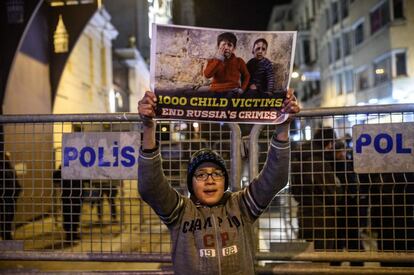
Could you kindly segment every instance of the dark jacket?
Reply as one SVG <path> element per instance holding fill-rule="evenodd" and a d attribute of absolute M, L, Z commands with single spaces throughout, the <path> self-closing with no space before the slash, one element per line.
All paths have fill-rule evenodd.
<path fill-rule="evenodd" d="M 14 169 L 9 160 L 4 160 L 4 162 L 0 163 L 0 182 L 1 186 L 0 193 L 0 197 L 4 198 L 5 199 L 14 199 L 18 197 L 21 191 L 21 187 L 18 181 L 17 176 Z"/>
<path fill-rule="evenodd" d="M 299 205 L 298 207 L 299 229 L 299 237 L 311 241 L 317 241 L 314 248 L 327 249 L 335 249 L 336 219 L 338 212 L 344 204 L 344 193 L 339 181 L 335 174 L 334 163 L 332 153 L 315 148 L 312 148 L 311 143 L 298 144 L 292 157 L 291 170 L 291 191 Z"/>

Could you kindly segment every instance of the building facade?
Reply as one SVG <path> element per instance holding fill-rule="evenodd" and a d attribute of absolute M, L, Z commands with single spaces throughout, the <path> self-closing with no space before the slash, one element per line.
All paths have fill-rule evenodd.
<path fill-rule="evenodd" d="M 134 112 L 136 109 L 137 101 L 142 98 L 145 91 L 149 89 L 149 71 L 150 49 L 149 24 L 149 8 L 151 3 L 149 1 L 133 0 L 118 1 L 106 0 L 102 3 L 111 15 L 111 22 L 119 32 L 117 38 L 113 40 L 113 53 L 112 57 L 114 90 L 111 96 L 111 112 Z"/>
<path fill-rule="evenodd" d="M 294 0 L 290 6 L 290 13 L 294 14 L 292 20 L 298 33 L 298 38 L 295 64 L 295 68 L 299 75 L 292 83 L 298 91 L 299 98 L 304 106 L 309 107 L 345 106 L 356 105 L 402 103 L 414 102 L 413 86 L 414 82 L 414 38 L 408 34 L 414 31 L 414 2 L 405 0 L 366 0 L 362 1 L 348 0 L 308 0 L 302 1 Z"/>
<path fill-rule="evenodd" d="M 68 59 L 59 84 L 53 108 L 53 114 L 72 113 L 106 113 L 111 111 L 111 99 L 113 91 L 112 56 L 112 40 L 117 36 L 118 32 L 110 22 L 111 18 L 108 12 L 104 8 L 100 8 L 92 17 L 84 30 L 78 39 L 77 43 Z"/>
<path fill-rule="evenodd" d="M 110 16 L 98 2 L 92 1 L 39 1 L 36 9 L 33 9 L 30 22 L 24 31 L 15 53 L 5 88 L 2 110 L 4 114 L 50 114 L 73 113 L 107 113 L 110 109 L 110 95 L 113 88 L 112 65 L 112 40 L 118 35 L 110 21 Z M 60 136 L 52 134 L 56 126 L 57 133 L 72 131 L 71 126 L 66 124 L 58 126 L 50 124 L 25 126 L 25 125 L 3 125 L 2 136 L 3 153 L 8 154 L 23 190 L 30 190 L 36 185 L 32 192 L 22 192 L 18 199 L 15 219 L 18 223 L 39 218 L 34 216 L 38 213 L 48 212 L 52 206 L 52 171 L 60 165 L 57 160 L 61 160 Z M 31 151 L 38 161 L 32 162 L 25 152 Z M 16 134 L 16 127 L 21 134 L 27 131 L 39 134 L 34 135 Z M 5 27 L 12 29 L 13 21 Z M 40 209 L 31 209 L 33 203 Z M 32 148 L 33 141 L 37 144 L 36 148 Z M 45 203 L 46 207 L 41 206 L 40 201 Z M 28 8 L 25 1 L 23 8 Z M 38 132 L 41 127 L 42 133 Z"/>

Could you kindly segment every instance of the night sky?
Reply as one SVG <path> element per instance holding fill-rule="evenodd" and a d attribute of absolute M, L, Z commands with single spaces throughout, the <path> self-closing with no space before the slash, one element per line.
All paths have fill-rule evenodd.
<path fill-rule="evenodd" d="M 229 29 L 250 30 L 257 30 L 261 31 L 266 30 L 269 21 L 273 6 L 277 4 L 277 5 L 289 3 L 289 0 L 196 0 L 195 4 L 196 26 L 203 27 L 208 27 Z"/>

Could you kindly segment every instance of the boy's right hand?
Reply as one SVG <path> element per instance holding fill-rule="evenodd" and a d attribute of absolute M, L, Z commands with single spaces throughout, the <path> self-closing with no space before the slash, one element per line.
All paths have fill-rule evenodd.
<path fill-rule="evenodd" d="M 222 41 L 219 45 L 215 54 L 215 58 L 222 60 L 224 60 L 225 56 L 225 48 L 224 41 Z"/>
<path fill-rule="evenodd" d="M 155 110 L 156 110 L 157 100 L 156 96 L 153 92 L 149 91 L 146 91 L 144 96 L 138 103 L 138 112 L 143 122 L 144 126 L 153 126 L 153 121 L 151 120 L 155 117 L 156 113 Z"/>

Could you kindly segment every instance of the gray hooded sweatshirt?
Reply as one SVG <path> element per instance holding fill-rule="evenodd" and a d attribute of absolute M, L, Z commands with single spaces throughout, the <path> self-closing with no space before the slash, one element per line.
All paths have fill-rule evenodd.
<path fill-rule="evenodd" d="M 267 160 L 260 174 L 245 188 L 237 192 L 225 192 L 220 202 L 214 206 L 205 206 L 200 204 L 195 200 L 179 194 L 170 186 L 163 172 L 159 149 L 149 153 L 140 150 L 139 162 L 138 185 L 139 192 L 143 200 L 149 204 L 170 230 L 172 245 L 172 258 L 175 274 L 254 274 L 254 258 L 256 250 L 254 228 L 254 223 L 269 205 L 275 195 L 286 185 L 288 178 L 290 147 L 288 142 L 278 142 L 272 139 L 268 154 Z"/>

